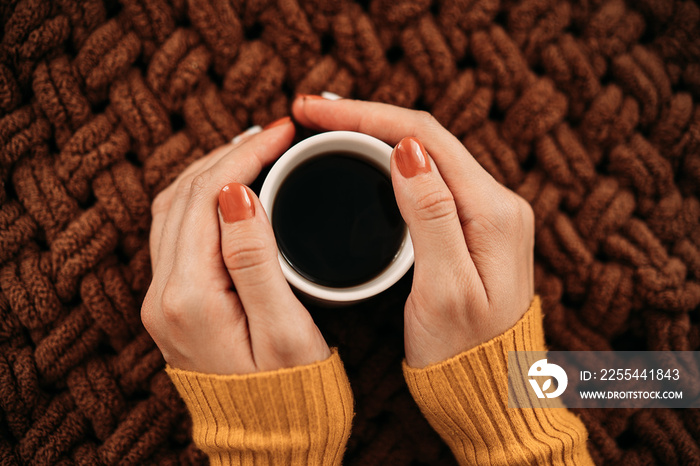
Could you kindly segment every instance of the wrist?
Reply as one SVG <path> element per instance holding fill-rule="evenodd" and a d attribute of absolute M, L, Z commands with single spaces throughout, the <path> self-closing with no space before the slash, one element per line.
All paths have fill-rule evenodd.
<path fill-rule="evenodd" d="M 404 361 L 404 368 L 411 370 L 421 370 L 481 351 L 493 346 L 506 344 L 511 350 L 515 350 L 515 346 L 524 351 L 537 351 L 545 349 L 544 334 L 541 325 L 541 305 L 539 296 L 534 296 L 528 308 L 510 325 L 501 331 L 481 333 L 492 337 L 481 337 L 467 338 L 463 336 L 451 337 L 444 337 L 444 335 L 459 335 L 461 332 L 454 332 L 454 326 L 448 326 L 444 329 L 442 334 L 438 333 L 431 346 L 424 343 L 425 339 L 414 338 L 406 341 L 406 357 Z M 516 335 L 521 328 L 527 328 L 527 336 L 521 335 Z M 412 331 L 408 320 L 406 324 L 406 332 Z M 532 322 L 538 322 L 539 326 L 531 326 Z"/>

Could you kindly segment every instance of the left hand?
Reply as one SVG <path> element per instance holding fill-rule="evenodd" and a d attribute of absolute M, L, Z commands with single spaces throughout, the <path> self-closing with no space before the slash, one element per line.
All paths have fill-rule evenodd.
<path fill-rule="evenodd" d="M 153 217 L 150 238 L 153 279 L 142 305 L 142 321 L 170 365 L 176 368 L 212 374 L 241 374 L 304 365 L 329 358 L 331 352 L 308 312 L 293 294 L 281 271 L 274 235 L 260 201 L 245 185 L 252 182 L 264 166 L 275 160 L 290 144 L 294 135 L 294 127 L 289 119 L 243 141 L 222 146 L 191 165 L 167 188 L 157 196 L 152 205 Z M 221 207 L 221 217 L 216 207 Z"/>

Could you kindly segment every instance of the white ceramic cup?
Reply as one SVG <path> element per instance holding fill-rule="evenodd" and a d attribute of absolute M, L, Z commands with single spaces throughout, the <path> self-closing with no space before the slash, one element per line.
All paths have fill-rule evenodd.
<path fill-rule="evenodd" d="M 315 135 L 300 142 L 289 149 L 276 161 L 264 181 L 259 198 L 271 223 L 275 198 L 280 187 L 291 172 L 306 161 L 323 153 L 338 152 L 351 153 L 377 167 L 390 177 L 390 160 L 392 148 L 382 141 L 366 134 L 347 131 L 333 131 Z M 287 261 L 280 252 L 278 256 L 284 276 L 291 285 L 304 294 L 320 302 L 330 304 L 349 304 L 364 300 L 380 293 L 395 284 L 412 266 L 414 259 L 414 254 L 410 236 L 406 227 L 403 241 L 391 263 L 378 275 L 365 283 L 350 287 L 339 288 L 320 285 L 309 280 L 297 272 Z"/>

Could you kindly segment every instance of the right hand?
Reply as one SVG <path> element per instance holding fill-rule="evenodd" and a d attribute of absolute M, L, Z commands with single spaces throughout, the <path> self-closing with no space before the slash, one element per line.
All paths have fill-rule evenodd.
<path fill-rule="evenodd" d="M 418 368 L 442 361 L 500 335 L 515 324 L 527 310 L 534 296 L 533 250 L 534 246 L 534 217 L 532 209 L 526 201 L 500 184 L 484 170 L 461 143 L 429 114 L 384 104 L 349 100 L 332 101 L 301 96 L 293 104 L 294 117 L 303 125 L 326 130 L 350 130 L 372 135 L 395 147 L 391 162 L 392 180 L 398 205 L 410 231 L 415 253 L 414 277 L 411 292 L 405 305 L 404 334 L 407 365 Z"/>

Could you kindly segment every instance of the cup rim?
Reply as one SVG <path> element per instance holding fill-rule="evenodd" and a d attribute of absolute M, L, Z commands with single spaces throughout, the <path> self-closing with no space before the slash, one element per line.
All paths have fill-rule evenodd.
<path fill-rule="evenodd" d="M 390 162 L 392 147 L 378 139 L 363 133 L 348 131 L 331 131 L 315 135 L 301 141 L 290 148 L 275 162 L 263 183 L 259 199 L 271 223 L 274 200 L 279 188 L 287 175 L 302 163 L 322 153 L 333 151 L 341 151 L 354 153 L 378 167 L 390 177 Z M 352 287 L 336 288 L 317 284 L 302 276 L 286 260 L 279 251 L 278 258 L 284 276 L 291 285 L 303 293 L 319 300 L 335 303 L 350 303 L 364 300 L 385 291 L 403 277 L 414 263 L 414 253 L 410 234 L 406 226 L 403 241 L 393 260 L 379 275 L 364 283 Z"/>

